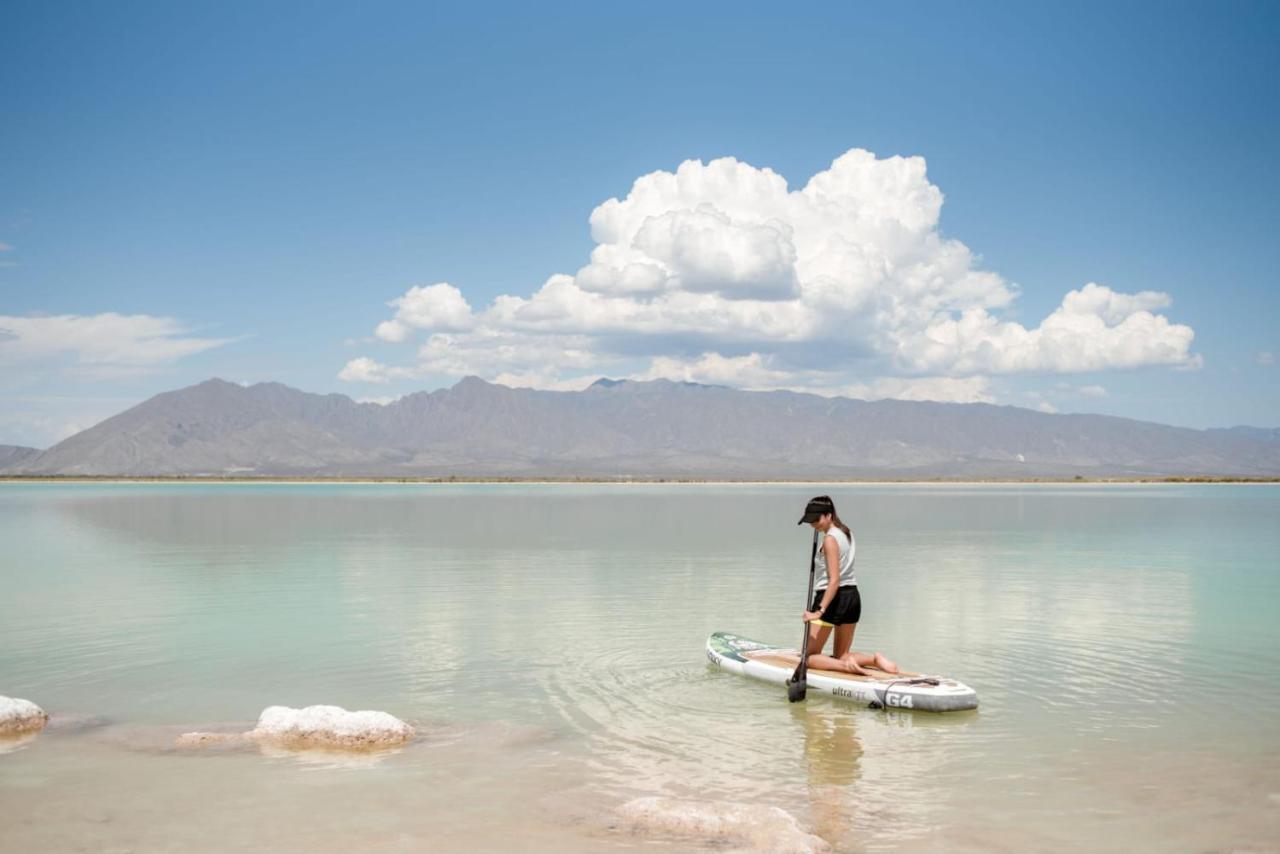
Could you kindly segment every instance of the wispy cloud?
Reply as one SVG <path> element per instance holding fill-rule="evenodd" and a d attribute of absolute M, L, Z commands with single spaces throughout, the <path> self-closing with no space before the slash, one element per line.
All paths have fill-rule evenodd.
<path fill-rule="evenodd" d="M 57 365 L 65 372 L 81 376 L 112 377 L 135 375 L 227 343 L 232 339 L 195 337 L 176 319 L 147 315 L 127 315 L 106 313 L 94 315 L 15 316 L 0 315 L 0 365 Z"/>

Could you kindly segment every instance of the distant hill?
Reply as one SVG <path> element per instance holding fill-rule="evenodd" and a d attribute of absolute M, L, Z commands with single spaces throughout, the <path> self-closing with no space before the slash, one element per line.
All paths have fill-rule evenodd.
<path fill-rule="evenodd" d="M 1224 434 L 1263 442 L 1280 443 L 1280 428 L 1262 428 L 1246 426 L 1237 426 L 1229 428 L 1212 428 L 1206 432 Z"/>
<path fill-rule="evenodd" d="M 579 393 L 513 389 L 470 377 L 448 389 L 411 394 L 391 404 L 358 403 L 343 395 L 312 395 L 274 382 L 245 387 L 216 379 L 156 396 L 42 452 L 19 455 L 0 467 L 5 473 L 109 475 L 645 477 L 754 478 L 1126 476 L 1280 476 L 1280 444 L 1276 431 L 1251 428 L 1200 431 L 1107 416 L 1052 414 L 1005 406 L 833 398 L 789 392 L 752 392 L 688 383 L 602 380 Z"/>
<path fill-rule="evenodd" d="M 24 446 L 0 445 L 0 472 L 8 467 L 20 464 L 34 457 L 40 453 L 39 449 Z"/>

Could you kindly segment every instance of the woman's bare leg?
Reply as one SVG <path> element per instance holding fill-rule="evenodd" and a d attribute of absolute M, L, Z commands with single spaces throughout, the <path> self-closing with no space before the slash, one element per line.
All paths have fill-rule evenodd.
<path fill-rule="evenodd" d="M 836 627 L 834 656 L 858 669 L 850 671 L 866 674 L 863 668 L 874 667 L 890 674 L 898 674 L 897 664 L 879 652 L 871 653 L 858 653 L 851 651 L 852 644 L 857 624 L 853 623 Z"/>
<path fill-rule="evenodd" d="M 845 671 L 861 675 L 870 675 L 864 668 L 869 664 L 858 659 L 857 654 L 852 652 L 851 648 L 857 623 L 840 625 L 835 627 L 835 635 L 834 654 L 842 663 Z"/>
<path fill-rule="evenodd" d="M 896 663 L 880 652 L 866 653 L 850 652 L 845 656 L 845 660 L 851 660 L 861 667 L 873 667 L 890 674 L 896 674 L 900 672 Z"/>
<path fill-rule="evenodd" d="M 843 659 L 850 650 L 856 628 L 856 624 L 844 624 L 835 626 L 834 634 L 835 636 L 833 657 Z"/>
<path fill-rule="evenodd" d="M 850 663 L 846 657 L 840 658 L 824 655 L 822 651 L 831 632 L 831 626 L 821 626 L 811 623 L 809 629 L 810 635 L 808 665 L 812 669 L 839 671 L 865 674 L 864 670 L 855 663 Z M 843 627 L 836 627 L 838 632 Z"/>

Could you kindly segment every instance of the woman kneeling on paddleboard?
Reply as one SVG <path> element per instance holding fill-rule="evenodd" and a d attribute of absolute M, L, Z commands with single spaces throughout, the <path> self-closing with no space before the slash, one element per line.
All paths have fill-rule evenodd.
<path fill-rule="evenodd" d="M 809 647 L 808 668 L 841 671 L 871 676 L 864 668 L 873 667 L 890 674 L 898 673 L 897 665 L 881 653 L 854 653 L 851 647 L 861 610 L 861 603 L 854 573 L 855 542 L 851 530 L 840 520 L 831 497 L 819 495 L 810 501 L 799 524 L 807 523 L 823 535 L 821 546 L 815 554 L 815 577 L 813 601 L 803 617 L 809 628 Z M 827 656 L 822 652 L 833 627 L 835 631 L 834 656 Z"/>

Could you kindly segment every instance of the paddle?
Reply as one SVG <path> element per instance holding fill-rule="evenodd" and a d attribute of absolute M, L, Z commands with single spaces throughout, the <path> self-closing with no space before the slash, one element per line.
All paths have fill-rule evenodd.
<path fill-rule="evenodd" d="M 807 688 L 807 663 L 810 633 L 810 625 L 805 622 L 800 661 L 791 678 L 787 683 L 789 701 L 794 703 L 805 699 Z M 808 610 L 811 604 L 814 592 L 816 556 L 821 533 L 815 528 L 812 548 L 809 561 L 809 573 L 808 590 L 803 610 Z"/>

